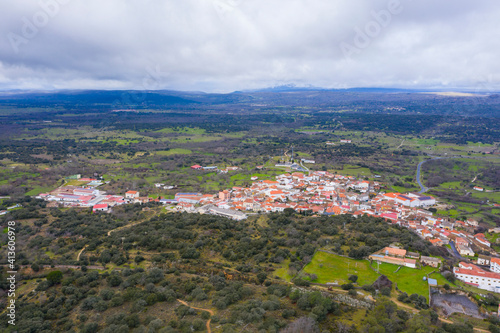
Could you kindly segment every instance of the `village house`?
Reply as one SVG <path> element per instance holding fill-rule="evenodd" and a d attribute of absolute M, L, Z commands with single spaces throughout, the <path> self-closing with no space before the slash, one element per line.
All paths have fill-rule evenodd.
<path fill-rule="evenodd" d="M 219 194 L 219 199 L 225 201 L 229 201 L 230 199 L 230 192 L 227 190 L 223 190 L 225 191 L 220 191 Z"/>
<path fill-rule="evenodd" d="M 462 244 L 461 244 L 457 246 L 457 250 L 460 255 L 463 256 L 474 256 L 475 253 L 474 252 L 469 246 Z"/>
<path fill-rule="evenodd" d="M 421 256 L 420 261 L 423 264 L 428 265 L 432 267 L 436 267 L 437 269 L 441 263 L 441 259 L 439 258 L 430 257 L 426 256 Z"/>
<path fill-rule="evenodd" d="M 140 193 L 138 191 L 134 191 L 130 190 L 125 193 L 125 198 L 128 199 L 133 199 L 138 198 Z"/>
<path fill-rule="evenodd" d="M 477 264 L 479 265 L 490 266 L 490 262 L 491 258 L 490 257 L 485 255 L 480 254 L 478 255 Z"/>
<path fill-rule="evenodd" d="M 93 213 L 99 212 L 101 212 L 99 211 L 106 212 L 110 209 L 109 208 L 107 204 L 97 204 L 93 206 Z"/>
<path fill-rule="evenodd" d="M 491 256 L 490 263 L 490 270 L 497 273 L 500 273 L 500 258 L 492 257 Z"/>
<path fill-rule="evenodd" d="M 414 259 L 405 258 L 406 254 L 406 250 L 397 248 L 387 247 L 375 253 L 370 255 L 369 258 L 371 260 L 399 265 L 411 268 L 416 268 L 416 260 Z"/>

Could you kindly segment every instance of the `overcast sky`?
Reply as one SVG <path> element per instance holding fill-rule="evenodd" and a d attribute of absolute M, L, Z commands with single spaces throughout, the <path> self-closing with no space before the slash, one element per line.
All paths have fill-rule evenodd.
<path fill-rule="evenodd" d="M 486 91 L 500 90 L 500 2 L 494 0 L 275 0 L 43 0 L 0 0 L 0 89 L 155 89 L 200 90 L 210 92 L 227 92 L 288 84 L 317 86 L 329 88 L 366 87 L 440 88 L 448 89 L 461 88 Z"/>

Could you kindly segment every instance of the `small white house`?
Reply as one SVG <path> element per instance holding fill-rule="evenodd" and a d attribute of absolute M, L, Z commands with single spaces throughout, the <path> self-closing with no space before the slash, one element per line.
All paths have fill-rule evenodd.
<path fill-rule="evenodd" d="M 125 193 L 125 198 L 128 199 L 133 199 L 138 198 L 140 193 L 137 191 L 129 191 Z"/>

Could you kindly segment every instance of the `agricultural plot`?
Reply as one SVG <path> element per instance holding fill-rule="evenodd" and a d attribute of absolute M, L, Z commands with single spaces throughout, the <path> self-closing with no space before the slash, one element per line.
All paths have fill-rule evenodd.
<path fill-rule="evenodd" d="M 313 282 L 323 283 L 327 283 L 331 282 L 341 284 L 349 282 L 348 277 L 351 275 L 358 275 L 357 285 L 372 284 L 382 274 L 387 276 L 400 290 L 411 294 L 416 293 L 428 298 L 428 283 L 422 279 L 432 273 L 431 277 L 437 279 L 439 286 L 449 282 L 440 274 L 436 268 L 426 266 L 421 269 L 413 269 L 396 265 L 384 263 L 378 265 L 374 262 L 371 268 L 369 260 L 356 260 L 329 253 L 318 251 L 308 265 L 304 267 L 303 272 L 310 274 L 316 274 L 319 278 Z"/>
<path fill-rule="evenodd" d="M 303 273 L 316 274 L 319 278 L 313 282 L 324 283 L 336 283 L 340 284 L 349 283 L 348 279 L 350 275 L 358 275 L 358 285 L 371 284 L 380 276 L 370 267 L 369 261 L 365 260 L 357 260 L 332 254 L 318 251 L 314 256 L 311 262 L 303 268 Z"/>

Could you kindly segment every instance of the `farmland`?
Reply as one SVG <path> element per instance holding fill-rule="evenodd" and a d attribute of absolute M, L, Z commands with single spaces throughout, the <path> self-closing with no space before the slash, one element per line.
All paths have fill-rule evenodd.
<path fill-rule="evenodd" d="M 383 263 L 378 265 L 367 260 L 355 260 L 350 258 L 324 252 L 318 251 L 314 256 L 311 262 L 303 268 L 303 272 L 309 274 L 315 274 L 318 278 L 314 282 L 325 284 L 328 283 L 342 284 L 349 283 L 348 279 L 350 275 L 358 275 L 357 284 L 361 286 L 368 284 L 373 284 L 380 275 L 386 275 L 393 283 L 397 284 L 398 289 L 409 294 L 416 293 L 428 298 L 428 283 L 422 279 L 435 271 L 438 272 L 429 276 L 437 280 L 439 286 L 449 282 L 440 274 L 438 270 L 429 266 L 425 266 L 420 269 L 414 269 L 406 267 L 401 267 L 393 264 Z"/>

